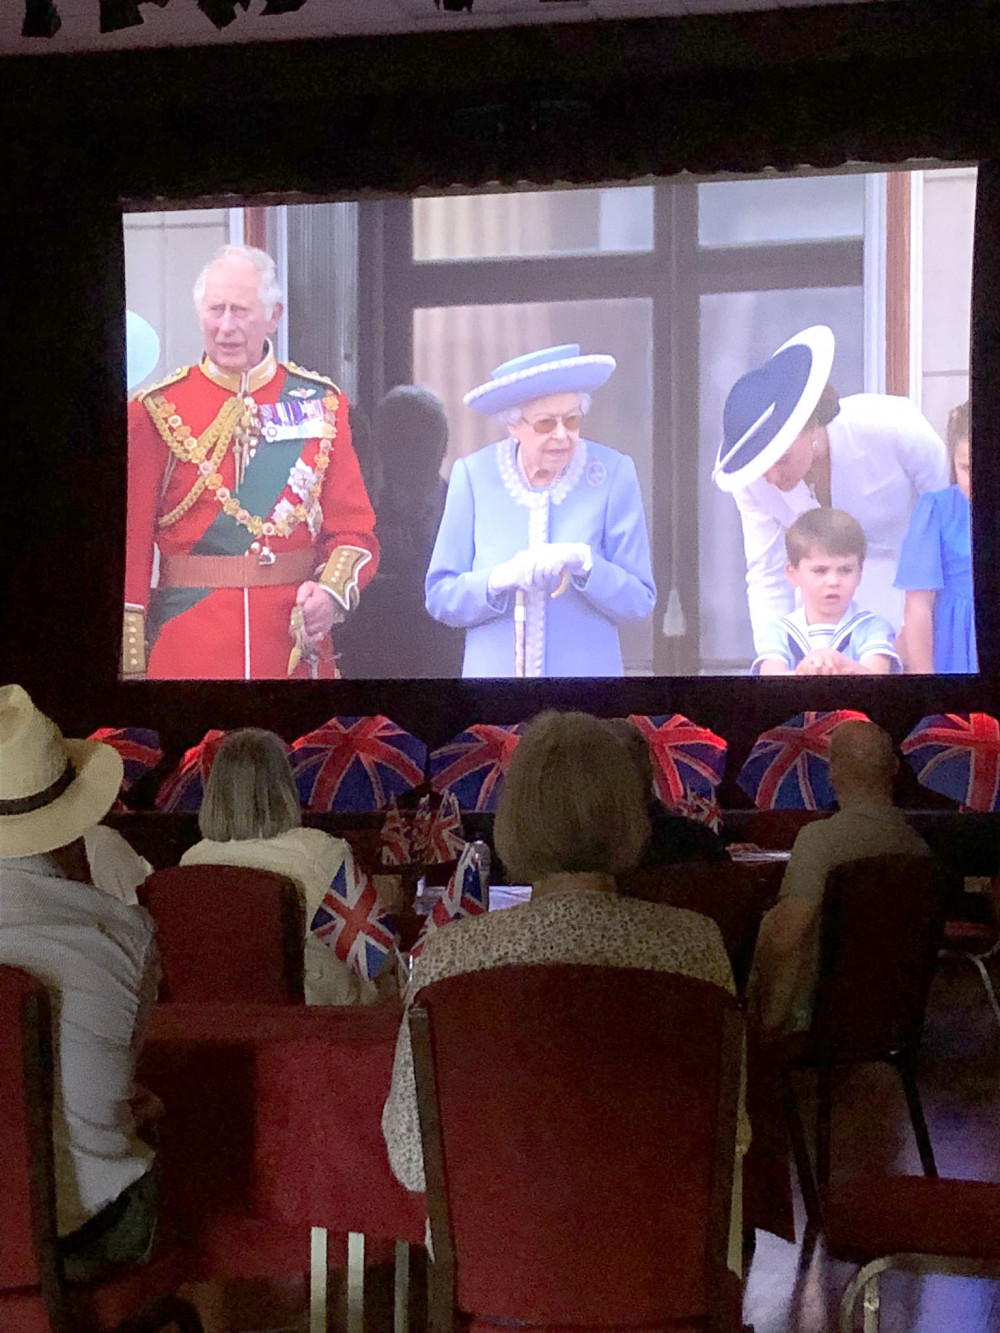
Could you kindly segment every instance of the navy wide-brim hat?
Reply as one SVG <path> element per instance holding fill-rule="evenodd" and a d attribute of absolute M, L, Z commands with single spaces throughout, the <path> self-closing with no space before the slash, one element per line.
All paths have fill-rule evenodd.
<path fill-rule="evenodd" d="M 806 329 L 784 343 L 765 364 L 740 377 L 728 395 L 723 414 L 723 435 L 712 477 L 722 491 L 732 492 L 760 478 L 780 459 L 811 419 L 831 373 L 835 347 L 834 335 L 828 326 L 818 325 Z"/>
<path fill-rule="evenodd" d="M 604 354 L 581 355 L 580 344 L 567 344 L 547 348 L 511 359 L 496 367 L 487 382 L 478 386 L 465 395 L 463 403 L 484 415 L 492 415 L 551 394 L 570 392 L 590 392 L 602 386 L 616 369 L 616 361 L 612 356 Z"/>

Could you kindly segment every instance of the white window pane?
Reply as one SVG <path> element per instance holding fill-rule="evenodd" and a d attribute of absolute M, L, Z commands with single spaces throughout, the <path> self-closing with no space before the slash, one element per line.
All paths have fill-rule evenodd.
<path fill-rule="evenodd" d="M 698 186 L 699 218 L 699 243 L 703 246 L 723 247 L 781 242 L 860 238 L 863 233 L 865 176 L 857 175 L 705 183 Z"/>
<path fill-rule="evenodd" d="M 653 237 L 653 191 L 652 187 L 616 188 L 421 198 L 413 201 L 413 258 L 418 261 L 439 261 L 551 256 L 578 253 L 617 253 L 650 250 Z"/>

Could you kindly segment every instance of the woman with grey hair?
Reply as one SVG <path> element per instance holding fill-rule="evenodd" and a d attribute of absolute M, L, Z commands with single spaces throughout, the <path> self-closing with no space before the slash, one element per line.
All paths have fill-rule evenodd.
<path fill-rule="evenodd" d="M 405 997 L 408 1006 L 423 987 L 446 977 L 508 965 L 567 964 L 632 968 L 676 973 L 704 980 L 734 992 L 732 973 L 717 926 L 706 917 L 683 909 L 618 897 L 616 877 L 637 867 L 649 831 L 642 780 L 627 749 L 607 723 L 587 714 L 547 712 L 537 717 L 517 744 L 506 776 L 494 829 L 495 845 L 512 879 L 532 884 L 531 902 L 451 923 L 432 934 L 416 960 Z M 392 1170 L 408 1190 L 423 1191 L 425 1182 L 408 1023 L 404 1016 L 397 1043 L 391 1087 L 382 1120 Z M 735 1208 L 734 1267 L 739 1264 L 740 1228 Z M 740 1151 L 749 1144 L 749 1128 L 741 1113 Z"/>
<path fill-rule="evenodd" d="M 605 383 L 617 366 L 612 356 L 582 353 L 575 343 L 522 355 L 497 367 L 489 380 L 464 396 L 467 406 L 504 422 L 506 438 L 454 463 L 444 510 L 425 581 L 426 608 L 438 621 L 466 630 L 463 677 L 555 676 L 621 676 L 624 672 L 619 640 L 619 627 L 651 615 L 656 601 L 643 503 L 632 457 L 582 437 L 581 430 L 592 392 Z"/>
<path fill-rule="evenodd" d="M 374 1003 L 391 983 L 366 981 L 349 969 L 309 927 L 335 874 L 353 856 L 346 841 L 319 830 L 302 828 L 300 804 L 283 741 L 271 731 L 246 729 L 229 733 L 219 747 L 208 778 L 198 820 L 203 839 L 183 854 L 180 864 L 241 866 L 276 872 L 296 881 L 305 909 L 304 987 L 306 1004 L 342 1005 Z"/>

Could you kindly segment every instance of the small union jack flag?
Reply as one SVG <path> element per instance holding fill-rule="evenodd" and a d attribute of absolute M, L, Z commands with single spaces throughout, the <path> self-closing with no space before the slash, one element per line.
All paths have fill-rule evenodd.
<path fill-rule="evenodd" d="M 815 810 L 831 808 L 836 802 L 829 776 L 829 747 L 831 734 L 842 723 L 851 720 L 869 721 L 865 714 L 855 710 L 843 709 L 826 712 L 808 711 L 762 733 L 757 739 L 737 778 L 738 783 L 760 809 L 800 809 Z"/>
<path fill-rule="evenodd" d="M 641 731 L 647 741 L 654 770 L 654 784 L 657 795 L 667 808 L 677 809 L 680 802 L 697 796 L 707 801 L 712 799 L 724 773 L 728 745 L 725 740 L 707 728 L 698 725 L 679 713 L 654 716 L 630 715 L 628 720 Z"/>
<path fill-rule="evenodd" d="M 466 846 L 458 800 L 451 790 L 444 792 L 437 809 L 433 809 L 430 797 L 426 795 L 420 802 L 414 824 L 414 858 L 423 861 L 427 865 L 438 865 L 457 860 Z"/>
<path fill-rule="evenodd" d="M 429 762 L 430 781 L 433 790 L 440 792 L 450 789 L 455 793 L 461 810 L 495 812 L 502 787 L 502 779 L 520 737 L 520 727 L 482 724 L 475 724 L 432 753 Z"/>
<path fill-rule="evenodd" d="M 901 749 L 921 786 L 953 799 L 972 811 L 991 812 L 1000 810 L 1000 724 L 993 716 L 983 713 L 931 715 L 922 719 L 902 742 Z"/>
<path fill-rule="evenodd" d="M 722 827 L 722 813 L 718 800 L 714 797 L 702 797 L 692 793 L 682 798 L 674 807 L 676 813 L 707 826 L 715 833 L 719 833 Z"/>
<path fill-rule="evenodd" d="M 322 726 L 296 740 L 292 746 L 291 760 L 292 770 L 303 806 L 314 811 L 378 811 L 394 796 L 399 796 L 424 782 L 427 746 L 386 717 L 377 715 L 362 718 L 331 718 Z"/>
<path fill-rule="evenodd" d="M 393 957 L 398 944 L 395 920 L 381 905 L 372 879 L 358 869 L 352 854 L 348 851 L 310 924 L 310 931 L 330 947 L 343 962 L 366 980 L 374 980 Z"/>
<path fill-rule="evenodd" d="M 379 859 L 382 865 L 391 866 L 407 866 L 414 858 L 411 851 L 410 836 L 405 817 L 399 807 L 395 797 L 391 797 L 380 831 Z"/>
<path fill-rule="evenodd" d="M 445 890 L 432 909 L 411 951 L 411 958 L 418 957 L 430 936 L 443 926 L 465 917 L 483 914 L 489 910 L 489 881 L 490 859 L 488 846 L 479 841 L 466 843 L 455 871 L 451 877 Z"/>
<path fill-rule="evenodd" d="M 155 802 L 156 808 L 162 812 L 197 812 L 200 808 L 204 793 L 204 786 L 219 746 L 227 733 L 220 730 L 209 730 L 200 742 L 186 751 L 174 772 L 167 777 L 159 788 Z"/>

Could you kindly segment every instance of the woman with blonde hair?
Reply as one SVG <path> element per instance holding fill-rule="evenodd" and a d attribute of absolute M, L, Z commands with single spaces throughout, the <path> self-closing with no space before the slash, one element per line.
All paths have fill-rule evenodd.
<path fill-rule="evenodd" d="M 219 747 L 208 778 L 198 820 L 203 839 L 183 854 L 181 865 L 221 865 L 251 867 L 288 876 L 298 884 L 305 911 L 304 987 L 306 1003 L 327 1005 L 368 1004 L 378 1000 L 386 983 L 365 980 L 349 969 L 326 944 L 308 929 L 336 873 L 353 856 L 346 841 L 319 830 L 302 828 L 300 804 L 283 741 L 274 733 L 257 728 L 230 732 Z"/>
<path fill-rule="evenodd" d="M 706 917 L 682 909 L 619 897 L 615 877 L 637 867 L 649 832 L 643 784 L 630 754 L 608 723 L 586 714 L 545 712 L 532 722 L 512 755 L 494 827 L 495 846 L 513 880 L 532 884 L 531 902 L 449 924 L 432 935 L 415 963 L 405 998 L 408 1005 L 422 987 L 446 977 L 508 965 L 570 964 L 632 968 L 676 973 L 712 982 L 734 993 L 732 973 L 717 926 Z M 393 1171 L 406 1188 L 422 1192 L 425 1184 L 409 1029 L 405 1016 L 398 1038 L 390 1093 L 383 1112 L 383 1129 Z M 745 1118 L 741 1117 L 741 1152 L 750 1140 Z"/>

